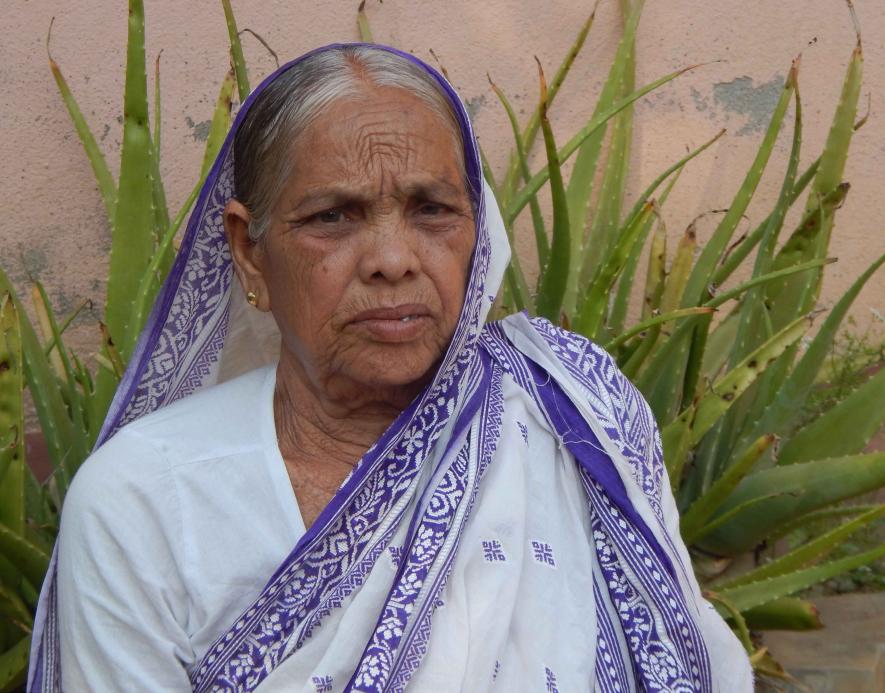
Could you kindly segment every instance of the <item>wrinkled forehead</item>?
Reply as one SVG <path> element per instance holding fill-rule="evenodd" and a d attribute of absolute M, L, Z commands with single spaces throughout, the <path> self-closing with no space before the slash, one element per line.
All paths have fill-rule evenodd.
<path fill-rule="evenodd" d="M 441 94 L 450 105 L 460 140 L 461 148 L 459 155 L 463 152 L 463 162 L 466 186 L 475 210 L 479 210 L 483 204 L 483 181 L 479 153 L 472 127 L 464 104 L 447 79 L 434 68 L 411 54 L 389 47 L 376 44 L 333 44 L 312 51 L 284 65 L 266 78 L 250 95 L 239 111 L 230 133 L 232 139 L 245 119 L 250 109 L 266 88 L 289 70 L 296 68 L 302 61 L 325 51 L 335 50 L 354 45 L 364 45 L 376 50 L 385 51 L 404 58 L 425 72 L 437 86 Z"/>

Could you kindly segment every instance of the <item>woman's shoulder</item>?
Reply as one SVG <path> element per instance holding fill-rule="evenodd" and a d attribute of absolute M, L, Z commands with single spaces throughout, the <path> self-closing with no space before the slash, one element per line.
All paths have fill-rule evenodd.
<path fill-rule="evenodd" d="M 267 386 L 272 388 L 273 366 L 252 371 L 230 381 L 203 389 L 125 425 L 91 454 L 76 473 L 65 503 L 77 497 L 123 493 L 130 487 L 148 488 L 164 484 L 177 467 L 213 457 L 219 457 L 261 445 L 262 437 L 257 434 L 257 427 L 263 423 L 263 401 Z"/>
<path fill-rule="evenodd" d="M 485 340 L 500 344 L 506 341 L 523 356 L 540 363 L 558 380 L 570 383 L 611 439 L 617 445 L 632 468 L 634 478 L 652 499 L 659 496 L 664 471 L 661 435 L 653 411 L 640 391 L 621 370 L 614 356 L 599 344 L 583 336 L 556 325 L 543 318 L 532 318 L 523 313 L 509 316 L 503 320 L 490 326 L 490 335 Z"/>
<path fill-rule="evenodd" d="M 628 380 L 621 371 L 615 359 L 603 346 L 584 336 L 557 325 L 542 317 L 530 317 L 524 313 L 516 313 L 492 324 L 487 332 L 499 335 L 519 347 L 518 343 L 533 343 L 552 356 L 584 387 L 597 388 L 601 386 L 620 389 L 633 389 Z"/>

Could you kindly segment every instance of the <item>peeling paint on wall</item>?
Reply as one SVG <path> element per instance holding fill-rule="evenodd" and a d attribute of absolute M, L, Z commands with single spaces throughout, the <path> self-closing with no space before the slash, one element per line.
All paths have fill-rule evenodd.
<path fill-rule="evenodd" d="M 695 87 L 691 87 L 691 95 L 696 107 L 698 111 L 706 111 L 709 107 L 709 103 L 708 99 L 701 94 Z"/>
<path fill-rule="evenodd" d="M 465 107 L 471 119 L 475 118 L 485 104 L 486 96 L 484 95 L 479 95 L 479 96 L 465 100 Z"/>
<path fill-rule="evenodd" d="M 771 80 L 754 87 L 752 77 L 742 76 L 728 82 L 721 82 L 713 85 L 713 100 L 727 112 L 748 116 L 746 124 L 737 131 L 736 135 L 745 135 L 764 131 L 767 126 L 781 93 L 785 79 L 783 75 L 777 75 Z"/>
<path fill-rule="evenodd" d="M 188 127 L 192 130 L 191 134 L 195 141 L 203 142 L 207 140 L 211 126 L 211 120 L 206 120 L 196 123 L 190 118 L 190 117 L 186 117 L 185 120 Z"/>

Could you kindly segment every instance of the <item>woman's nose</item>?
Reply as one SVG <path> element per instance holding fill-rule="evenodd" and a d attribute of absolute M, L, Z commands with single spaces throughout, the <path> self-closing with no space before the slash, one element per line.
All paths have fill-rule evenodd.
<path fill-rule="evenodd" d="M 395 283 L 415 275 L 420 271 L 420 262 L 417 251 L 415 234 L 402 219 L 387 218 L 377 221 L 366 235 L 366 244 L 360 262 L 360 278 L 367 283 L 383 282 Z"/>

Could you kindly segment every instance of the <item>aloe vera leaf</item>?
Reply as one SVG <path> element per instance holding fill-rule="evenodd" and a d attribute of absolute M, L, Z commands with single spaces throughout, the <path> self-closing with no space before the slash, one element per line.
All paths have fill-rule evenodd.
<path fill-rule="evenodd" d="M 121 378 L 125 370 L 125 365 L 107 328 L 102 322 L 99 326 L 101 333 L 104 352 L 102 356 L 109 361 L 111 365 L 110 369 L 114 374 L 117 379 Z"/>
<path fill-rule="evenodd" d="M 697 543 L 700 547 L 717 555 L 733 555 L 751 549 L 783 525 L 811 512 L 849 498 L 880 488 L 885 482 L 885 452 L 878 452 L 823 459 L 798 464 L 774 467 L 755 472 L 744 479 L 719 509 L 719 514 L 729 511 L 750 499 L 765 495 L 773 488 L 789 493 L 789 497 L 767 500 L 752 512 L 742 512 Z"/>
<path fill-rule="evenodd" d="M 660 311 L 660 304 L 664 288 L 666 272 L 666 231 L 663 223 L 658 223 L 652 235 L 648 259 L 641 317 L 645 319 Z"/>
<path fill-rule="evenodd" d="M 613 334 L 620 335 L 624 330 L 624 326 L 641 254 L 645 245 L 645 241 L 652 227 L 659 229 L 664 238 L 666 234 L 662 220 L 658 217 L 657 224 L 653 224 L 653 219 L 649 218 L 641 229 L 631 251 L 627 261 L 618 279 L 616 292 L 611 307 L 607 323 L 609 328 Z M 679 177 L 680 169 L 664 189 L 657 201 L 658 207 L 662 208 L 672 189 Z M 649 259 L 652 263 L 653 253 L 665 253 L 665 247 L 660 247 L 660 241 L 654 237 L 658 234 L 653 234 L 652 241 L 652 247 L 657 242 L 659 248 L 651 247 Z M 643 314 L 649 309 L 649 301 L 655 301 L 654 296 L 643 295 Z M 651 315 L 643 315 L 644 319 Z M 663 289 L 662 282 L 659 289 Z"/>
<path fill-rule="evenodd" d="M 742 413 L 742 421 L 745 427 L 762 417 L 768 407 L 777 396 L 781 387 L 788 376 L 796 355 L 795 348 L 783 355 L 780 363 L 770 368 L 758 385 L 751 404 Z M 794 304 L 791 310 L 783 310 L 785 303 L 777 298 L 771 298 L 772 293 L 776 293 L 781 287 L 789 285 L 796 278 L 787 276 L 775 282 L 770 282 L 764 292 L 757 290 L 759 296 L 767 292 L 769 297 L 765 300 L 766 310 L 758 309 L 754 315 L 755 323 L 747 328 L 747 334 L 756 331 L 770 333 L 774 325 L 781 326 L 783 317 L 802 308 Z M 800 246 L 815 235 L 812 230 L 803 241 L 807 229 L 819 229 L 829 204 L 836 204 L 845 194 L 841 186 L 829 196 L 829 200 L 819 203 L 817 208 L 803 222 L 785 245 L 789 255 L 794 254 L 790 250 L 797 242 Z M 774 268 L 799 267 L 805 257 L 815 258 L 814 252 L 803 255 L 801 252 L 789 261 L 781 261 L 782 256 L 778 255 L 773 264 Z M 817 270 L 803 275 L 812 280 L 820 274 Z M 731 434 L 736 435 L 741 432 L 734 426 Z M 781 317 L 776 316 L 778 311 Z"/>
<path fill-rule="evenodd" d="M 10 588 L 0 583 L 0 615 L 4 616 L 7 622 L 11 622 L 18 626 L 24 632 L 30 632 L 33 621 L 31 613 L 27 606 L 20 596 Z"/>
<path fill-rule="evenodd" d="M 73 432 L 71 422 L 51 368 L 47 360 L 40 342 L 6 274 L 0 269 L 0 293 L 8 293 L 12 297 L 19 320 L 24 366 L 25 378 L 56 474 L 56 479 L 62 496 L 71 476 L 67 470 L 69 451 L 72 446 Z"/>
<path fill-rule="evenodd" d="M 736 335 L 738 322 L 738 314 L 736 309 L 732 309 L 711 331 L 708 337 L 708 344 L 706 348 L 702 365 L 702 372 L 705 377 L 712 379 L 724 368 L 728 354 L 728 350 Z"/>
<path fill-rule="evenodd" d="M 722 616 L 730 620 L 734 624 L 737 635 L 746 652 L 750 655 L 754 654 L 755 648 L 752 642 L 747 624 L 739 609 L 728 599 L 715 592 L 708 592 L 705 596 L 712 602 Z"/>
<path fill-rule="evenodd" d="M 797 82 L 794 90 L 795 106 L 793 136 L 787 168 L 773 212 L 769 215 L 756 257 L 753 270 L 753 278 L 764 276 L 771 268 L 774 256 L 775 246 L 787 212 L 798 169 L 802 138 L 802 111 L 799 87 Z M 764 310 L 763 302 L 764 292 L 758 285 L 748 289 L 741 306 L 738 331 L 730 355 L 730 362 L 733 366 L 751 349 L 769 335 L 762 335 L 758 328 L 759 312 Z"/>
<path fill-rule="evenodd" d="M 233 67 L 227 73 L 222 81 L 211 123 L 200 174 L 201 178 L 205 178 L 216 158 L 226 135 L 230 128 L 231 122 L 231 107 L 236 77 Z"/>
<path fill-rule="evenodd" d="M 672 487 L 679 488 L 683 468 L 686 463 L 691 441 L 690 420 L 686 417 L 680 417 L 661 429 L 662 447 L 666 470 Z"/>
<path fill-rule="evenodd" d="M 810 512 L 780 526 L 771 536 L 771 540 L 775 541 L 795 531 L 824 520 L 832 520 L 859 515 L 877 508 L 876 504 L 855 504 L 853 505 L 841 505 L 829 508 L 825 508 Z"/>
<path fill-rule="evenodd" d="M 811 187 L 805 211 L 811 211 L 816 205 L 818 199 L 824 198 L 841 184 L 852 136 L 862 82 L 863 60 L 859 33 L 857 43 L 850 59 L 840 97 L 816 175 Z M 797 311 L 806 311 L 811 309 L 818 297 L 822 280 L 822 272 L 818 271 L 809 276 L 795 278 L 778 293 L 772 309 L 772 320 L 775 327 Z M 823 257 L 828 249 L 834 221 L 834 213 L 824 214 L 809 257 Z"/>
<path fill-rule="evenodd" d="M 870 563 L 885 555 L 885 544 L 869 551 L 776 577 L 721 591 L 720 594 L 727 598 L 742 611 L 750 609 L 794 593 L 840 574 Z"/>
<path fill-rule="evenodd" d="M 539 289 L 536 303 L 537 313 L 557 324 L 560 322 L 560 313 L 568 275 L 570 250 L 568 204 L 554 136 L 547 115 L 548 94 L 546 81 L 540 61 L 538 61 L 540 87 L 541 117 L 541 127 L 547 155 L 553 211 L 552 236 L 550 250 L 547 264 L 541 269 L 542 275 L 539 282 Z"/>
<path fill-rule="evenodd" d="M 563 309 L 568 315 L 574 312 L 578 299 L 578 287 L 581 276 L 590 278 L 599 258 L 595 243 L 588 244 L 589 239 L 597 240 L 601 226 L 617 226 L 623 192 L 624 170 L 628 154 L 632 117 L 629 107 L 614 117 L 612 137 L 609 142 L 609 151 L 601 184 L 600 200 L 589 229 L 585 229 L 589 204 L 606 127 L 601 127 L 584 141 L 578 151 L 567 189 L 571 228 L 577 231 L 572 234 L 571 263 Z M 607 77 L 596 103 L 593 115 L 598 115 L 611 106 L 616 98 L 625 96 L 633 90 L 635 78 L 635 35 L 644 2 L 636 2 L 626 14 L 624 29 Z M 595 256 L 591 267 L 582 267 L 591 253 Z"/>
<path fill-rule="evenodd" d="M 25 519 L 24 497 L 25 489 L 24 429 L 23 398 L 24 380 L 21 335 L 18 316 L 11 294 L 0 294 L 0 521 L 17 533 L 23 534 Z"/>
<path fill-rule="evenodd" d="M 56 352 L 62 361 L 63 374 L 60 383 L 64 384 L 67 390 L 68 410 L 70 416 L 72 433 L 71 446 L 68 452 L 68 468 L 73 475 L 75 469 L 87 456 L 91 447 L 87 421 L 88 417 L 86 412 L 87 406 L 83 392 L 78 386 L 78 379 L 76 375 L 56 321 L 46 290 L 40 282 L 35 280 L 34 284 L 37 288 L 43 308 L 48 319 L 50 332 L 53 340 L 58 346 Z"/>
<path fill-rule="evenodd" d="M 653 410 L 658 414 L 657 406 L 661 407 L 662 420 L 670 420 L 671 416 L 667 414 L 679 399 L 682 385 L 682 368 L 686 369 L 690 359 L 688 338 L 691 332 L 697 328 L 697 322 L 686 321 L 674 332 L 646 369 L 644 377 L 640 377 L 638 387 L 646 395 Z M 809 270 L 832 261 L 825 259 L 805 263 L 767 274 L 750 280 L 707 301 L 704 306 L 710 308 L 715 308 L 750 288 L 774 281 L 786 275 Z M 709 315 L 702 315 L 698 320 L 709 320 Z M 697 331 L 706 336 L 706 327 Z"/>
<path fill-rule="evenodd" d="M 792 344 L 800 338 L 810 325 L 810 319 L 804 317 L 795 321 L 752 352 L 737 366 L 715 380 L 706 394 L 699 399 L 697 403 L 685 409 L 669 426 L 679 426 L 688 425 L 691 431 L 690 440 L 692 446 L 696 445 L 706 433 L 727 410 L 732 404 L 765 370 L 776 359 Z M 667 358 L 676 349 L 687 348 L 686 333 L 695 328 L 691 321 L 697 318 L 688 318 L 660 352 L 664 357 L 660 359 L 662 369 L 675 360 Z M 653 409 L 657 398 L 648 400 Z M 653 389 L 651 394 L 656 396 L 657 390 Z"/>
<path fill-rule="evenodd" d="M 504 108 L 510 123 L 515 142 L 515 149 L 520 172 L 526 181 L 530 180 L 531 176 L 527 161 L 520 130 L 516 115 L 504 92 L 495 84 L 489 75 L 486 75 L 491 87 Z M 536 195 L 533 195 L 529 202 L 534 234 L 539 268 L 545 267 L 548 259 L 549 244 L 542 214 Z"/>
<path fill-rule="evenodd" d="M 799 495 L 795 492 L 785 491 L 773 491 L 756 497 L 748 498 L 736 506 L 730 508 L 726 511 L 717 515 L 702 526 L 697 531 L 694 538 L 696 542 L 726 524 L 733 521 L 735 517 L 745 513 L 758 505 L 770 500 L 780 498 L 786 496 L 792 496 Z"/>
<path fill-rule="evenodd" d="M 753 630 L 778 630 L 801 631 L 814 630 L 823 628 L 818 611 L 814 604 L 806 600 L 793 597 L 783 597 L 744 611 L 742 614 L 748 627 Z"/>
<path fill-rule="evenodd" d="M 746 281 L 726 291 L 717 293 L 715 297 L 702 304 L 707 307 L 716 308 L 729 301 L 754 288 L 769 284 L 784 277 L 815 269 L 824 265 L 836 262 L 837 258 L 817 259 L 769 272 Z"/>
<path fill-rule="evenodd" d="M 607 307 L 607 298 L 612 286 L 626 263 L 631 251 L 641 232 L 652 215 L 657 214 L 656 204 L 653 200 L 647 202 L 641 213 L 635 217 L 619 234 L 617 241 L 606 259 L 605 263 L 599 267 L 584 296 L 582 296 L 574 323 L 575 331 L 595 339 L 600 332 Z"/>
<path fill-rule="evenodd" d="M 844 201 L 850 188 L 849 183 L 841 183 L 824 196 L 816 200 L 815 204 L 806 212 L 799 224 L 775 256 L 773 266 L 780 268 L 815 257 L 814 246 L 825 219 L 832 216 L 834 212 Z M 787 286 L 772 287 L 768 294 L 769 302 L 775 301 L 779 292 Z"/>
<path fill-rule="evenodd" d="M 104 205 L 109 224 L 113 227 L 117 194 L 117 190 L 115 182 L 104 157 L 58 65 L 53 59 L 49 48 L 52 24 L 51 20 L 46 42 L 46 47 L 50 68 L 58 88 L 79 138 L 92 168 Z"/>
<path fill-rule="evenodd" d="M 109 267 L 105 316 L 108 327 L 125 358 L 131 354 L 140 325 L 132 322 L 133 307 L 140 278 L 149 262 L 155 246 L 152 224 L 151 143 L 148 122 L 148 110 L 144 47 L 144 23 L 143 0 L 130 0 L 129 6 L 126 83 L 124 93 L 124 123 L 118 200 L 115 211 Z"/>
<path fill-rule="evenodd" d="M 154 213 L 154 229 L 156 242 L 158 242 L 169 222 L 169 214 L 164 185 L 160 172 L 161 120 L 160 63 L 162 51 L 160 51 L 155 62 L 154 107 L 154 118 L 153 122 L 151 156 L 152 165 L 151 178 Z"/>
<path fill-rule="evenodd" d="M 592 277 L 597 269 L 605 262 L 618 231 L 626 181 L 632 126 L 632 104 L 612 118 L 610 126 L 611 130 L 596 208 L 595 208 L 582 252 L 579 256 L 582 262 L 574 264 L 579 279 Z M 629 75 L 625 74 L 623 80 L 632 84 Z"/>
<path fill-rule="evenodd" d="M 771 435 L 759 437 L 737 462 L 727 469 L 725 473 L 716 480 L 709 489 L 694 501 L 682 516 L 680 524 L 680 532 L 686 544 L 691 544 L 694 540 L 703 526 L 743 478 L 748 474 L 759 459 L 775 440 L 775 436 Z"/>
<path fill-rule="evenodd" d="M 760 241 L 770 220 L 772 213 L 764 219 L 757 227 L 742 240 L 734 246 L 727 256 L 723 259 L 713 275 L 711 282 L 714 286 L 721 286 L 742 263 L 752 250 Z M 790 194 L 788 206 L 791 207 L 815 176 L 820 161 L 818 157 L 803 173 L 797 180 Z"/>
<path fill-rule="evenodd" d="M 788 674 L 780 663 L 771 656 L 766 647 L 761 647 L 750 659 L 754 673 L 787 681 L 794 681 L 794 678 Z"/>
<path fill-rule="evenodd" d="M 492 189 L 497 200 L 500 200 L 499 193 L 499 188 L 493 171 L 489 163 L 482 146 L 480 144 L 479 149 L 482 171 L 485 179 Z"/>
<path fill-rule="evenodd" d="M 696 406 L 696 410 L 691 425 L 693 445 L 697 444 L 703 436 L 729 408 L 732 404 L 767 368 L 772 363 L 804 334 L 811 325 L 811 319 L 804 316 L 795 320 L 779 332 L 751 352 L 727 373 L 713 382 L 708 393 L 701 397 Z"/>
<path fill-rule="evenodd" d="M 11 562 L 0 553 L 0 585 L 4 585 L 14 590 L 19 591 L 22 583 L 24 579 L 19 569 Z"/>
<path fill-rule="evenodd" d="M 231 109 L 235 75 L 232 69 L 225 75 L 221 85 L 206 143 L 200 179 L 178 213 L 164 233 L 144 273 L 140 278 L 133 309 L 134 323 L 140 325 L 144 324 L 160 285 L 168 272 L 168 268 L 171 264 L 166 260 L 173 255 L 173 241 L 188 212 L 194 203 L 226 136 L 231 124 Z"/>
<path fill-rule="evenodd" d="M 700 306 L 686 309 L 678 309 L 669 313 L 661 314 L 653 316 L 635 325 L 618 336 L 605 344 L 605 349 L 611 351 L 619 347 L 629 339 L 655 325 L 680 319 L 691 315 L 695 315 L 713 313 L 714 309 L 706 307 Z"/>
<path fill-rule="evenodd" d="M 0 552 L 17 567 L 25 578 L 35 585 L 41 585 L 49 560 L 49 555 L 39 547 L 15 532 L 5 525 L 0 525 Z"/>
<path fill-rule="evenodd" d="M 641 212 L 644 201 L 651 198 L 665 179 L 671 178 L 658 198 L 658 208 L 663 207 L 686 164 L 708 148 L 726 132 L 723 128 L 712 138 L 671 166 L 656 178 L 641 195 L 627 216 L 628 221 Z M 613 333 L 617 334 L 622 330 L 637 265 L 647 232 L 645 228 L 640 234 L 641 240 L 639 244 L 634 246 L 634 250 L 628 263 L 621 275 L 617 294 L 613 304 L 609 323 Z M 647 317 L 648 303 L 643 303 L 643 317 Z M 658 223 L 662 227 L 662 221 Z M 661 231 L 665 234 L 663 227 Z M 666 257 L 664 253 L 662 260 Z"/>
<path fill-rule="evenodd" d="M 553 103 L 560 88 L 582 48 L 594 21 L 599 0 L 596 0 L 593 10 L 582 26 L 559 67 L 548 85 L 548 108 Z M 502 207 L 506 208 L 520 176 L 519 165 L 513 153 L 500 189 L 502 196 L 501 201 Z M 530 152 L 534 143 L 540 124 L 541 109 L 539 105 L 531 115 L 522 136 L 523 147 L 526 152 Z"/>
<path fill-rule="evenodd" d="M 93 306 L 90 299 L 84 299 L 63 321 L 58 327 L 59 333 L 63 335 L 74 319 L 76 319 L 85 308 Z M 55 339 L 50 336 L 49 340 L 44 344 L 44 353 L 48 356 L 56 347 Z"/>
<path fill-rule="evenodd" d="M 658 422 L 663 425 L 675 420 L 682 398 L 682 388 L 684 370 L 687 363 L 691 334 L 695 327 L 694 317 L 688 317 L 678 323 L 672 334 L 658 340 L 657 346 L 645 363 L 637 378 L 637 387 L 642 392 L 652 409 Z"/>
<path fill-rule="evenodd" d="M 818 171 L 813 183 L 807 206 L 808 212 L 814 205 L 814 193 L 824 196 L 839 185 L 842 181 L 850 143 L 855 129 L 855 120 L 862 82 L 863 56 L 859 33 L 856 44 L 850 59 L 839 100 L 823 151 Z"/>
<path fill-rule="evenodd" d="M 44 303 L 41 294 L 35 282 L 31 287 L 31 301 L 37 321 L 37 327 L 39 331 L 39 336 L 44 344 L 55 344 L 50 323 L 47 307 Z M 65 377 L 64 367 L 62 363 L 60 354 L 58 349 L 52 349 L 48 350 L 44 347 L 44 352 L 51 367 L 56 377 L 63 380 Z"/>
<path fill-rule="evenodd" d="M 671 336 L 669 328 L 662 328 L 663 340 L 658 340 L 658 346 L 652 351 L 639 382 L 639 388 L 647 397 L 659 421 L 670 422 L 676 414 L 681 400 L 684 369 L 688 359 L 690 343 L 688 339 L 690 333 L 684 321 Z M 661 312 L 669 313 L 678 308 L 678 298 L 690 271 L 696 240 L 693 223 L 688 227 L 678 243 L 669 274 L 665 278 L 659 302 Z"/>
<path fill-rule="evenodd" d="M 807 566 L 841 544 L 852 534 L 885 515 L 885 503 L 837 527 L 768 563 L 745 573 L 723 584 L 721 588 L 726 589 L 789 573 Z"/>
<path fill-rule="evenodd" d="M 787 109 L 795 88 L 798 70 L 798 62 L 794 61 L 791 67 L 783 89 L 755 158 L 750 168 L 726 213 L 704 247 L 689 278 L 683 295 L 682 306 L 686 307 L 704 302 L 708 286 L 716 265 L 727 246 L 738 223 L 744 214 L 757 187 L 771 154 Z"/>
<path fill-rule="evenodd" d="M 833 456 L 850 454 L 861 451 L 885 422 L 885 369 L 881 369 L 839 403 L 793 435 L 779 451 L 778 464 L 789 465 L 823 456 Z"/>
<path fill-rule="evenodd" d="M 646 335 L 641 338 L 642 340 L 635 350 L 632 351 L 623 363 L 619 362 L 619 366 L 624 374 L 631 382 L 635 380 L 637 374 L 651 351 L 654 347 L 660 333 L 660 324 L 651 327 Z"/>
<path fill-rule="evenodd" d="M 691 343 L 688 358 L 685 365 L 684 380 L 682 390 L 682 406 L 691 401 L 701 394 L 698 390 L 702 385 L 700 378 L 704 355 L 712 321 L 712 316 L 708 314 L 702 316 L 698 319 L 696 328 L 691 338 Z M 718 427 L 723 424 L 723 418 L 716 422 Z"/>
<path fill-rule="evenodd" d="M 814 300 L 808 300 L 814 290 L 813 286 L 818 280 L 815 274 L 806 278 L 806 282 L 801 284 L 794 280 L 787 279 L 777 285 L 769 286 L 766 298 L 766 306 L 770 309 L 765 313 L 771 325 L 781 324 L 787 316 L 801 312 L 808 312 L 814 308 Z M 779 254 L 775 259 L 775 266 L 782 266 L 789 265 L 790 260 L 798 261 L 806 257 L 817 257 L 816 253 L 813 247 L 818 242 L 810 233 L 807 242 L 808 251 L 793 258 L 784 259 L 784 254 Z M 827 211 L 823 198 L 818 198 L 818 205 L 814 211 L 815 215 L 814 222 L 809 226 L 813 229 L 821 229 L 826 222 Z M 795 240 L 795 236 L 788 240 L 788 244 Z M 848 190 L 847 183 L 844 189 Z"/>
<path fill-rule="evenodd" d="M 362 0 L 358 6 L 357 19 L 357 25 L 360 38 L 360 41 L 367 43 L 374 43 L 374 41 L 368 19 L 365 10 L 365 0 Z"/>
<path fill-rule="evenodd" d="M 73 432 L 69 454 L 69 460 L 73 463 L 79 464 L 88 455 L 88 448 L 86 444 L 88 436 L 84 419 L 84 406 L 83 399 L 78 389 L 68 354 L 60 333 L 47 295 L 44 288 L 40 282 L 35 280 L 35 285 L 39 293 L 43 308 L 48 319 L 52 337 L 58 346 L 56 352 L 60 357 L 63 367 L 63 377 L 61 381 L 66 386 L 68 404 Z"/>
<path fill-rule="evenodd" d="M 230 0 L 222 0 L 222 4 L 225 16 L 226 24 L 228 31 L 231 59 L 236 75 L 236 79 L 240 103 L 244 103 L 250 92 L 250 87 L 248 77 L 246 64 L 234 14 L 231 5 Z"/>
<path fill-rule="evenodd" d="M 796 365 L 778 390 L 776 397 L 744 435 L 742 435 L 736 447 L 740 448 L 742 444 L 765 431 L 769 431 L 778 435 L 786 435 L 800 412 L 814 384 L 816 377 L 828 354 L 843 319 L 855 299 L 867 282 L 885 261 L 885 253 L 878 258 L 860 275 L 832 309 L 821 327 Z"/>
<path fill-rule="evenodd" d="M 796 114 L 790 158 L 775 208 L 769 219 L 756 259 L 752 279 L 716 297 L 713 304 L 717 306 L 745 292 L 738 314 L 738 325 L 734 340 L 729 351 L 729 361 L 733 365 L 751 349 L 772 334 L 761 325 L 766 317 L 763 301 L 765 287 L 775 281 L 781 281 L 785 275 L 769 272 L 775 244 L 786 214 L 790 192 L 794 187 L 802 138 L 802 108 L 797 84 L 796 91 Z M 754 420 L 759 417 L 753 413 L 753 408 L 762 407 L 771 400 L 768 396 L 760 396 L 776 383 L 782 381 L 782 372 L 793 359 L 793 354 L 788 350 L 777 363 L 768 368 L 757 386 L 752 405 L 748 404 L 746 397 L 720 420 L 700 455 L 696 456 L 697 467 L 704 470 L 703 488 L 708 488 L 714 475 L 720 471 L 727 456 L 723 451 L 732 449 L 741 429 L 740 424 L 748 418 Z M 686 370 L 685 392 L 691 393 L 703 365 L 696 357 L 695 350 L 705 346 L 708 332 L 702 328 L 695 331 L 691 364 Z M 791 268 L 798 271 L 807 271 L 817 265 L 799 265 Z"/>
<path fill-rule="evenodd" d="M 570 139 L 557 153 L 557 159 L 561 165 L 569 158 L 588 137 L 615 115 L 642 97 L 685 73 L 698 67 L 698 65 L 691 65 L 668 74 L 642 87 L 623 99 L 619 100 L 597 116 L 592 117 L 583 128 Z M 549 167 L 545 166 L 533 176 L 529 182 L 515 194 L 505 210 L 504 221 L 510 225 L 529 201 L 531 196 L 536 193 L 550 177 Z"/>
<path fill-rule="evenodd" d="M 11 691 L 25 682 L 28 668 L 28 660 L 31 642 L 31 636 L 27 635 L 12 647 L 0 654 L 0 690 Z"/>
<path fill-rule="evenodd" d="M 661 298 L 660 304 L 662 312 L 670 312 L 679 307 L 679 302 L 689 277 L 691 270 L 697 243 L 695 222 L 693 220 L 686 229 L 678 243 L 664 287 Z"/>

